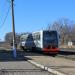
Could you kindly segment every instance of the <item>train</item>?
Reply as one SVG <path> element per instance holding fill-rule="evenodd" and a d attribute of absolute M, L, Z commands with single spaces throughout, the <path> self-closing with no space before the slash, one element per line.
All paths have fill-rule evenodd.
<path fill-rule="evenodd" d="M 32 32 L 34 33 L 29 33 L 21 35 L 20 40 L 21 38 L 20 47 L 20 48 L 24 50 L 24 51 L 28 51 L 26 50 L 31 51 L 38 51 L 46 53 L 55 54 L 56 54 L 60 51 L 59 46 L 59 35 L 57 31 L 53 30 L 49 31 L 50 30 L 40 30 L 42 31 Z"/>

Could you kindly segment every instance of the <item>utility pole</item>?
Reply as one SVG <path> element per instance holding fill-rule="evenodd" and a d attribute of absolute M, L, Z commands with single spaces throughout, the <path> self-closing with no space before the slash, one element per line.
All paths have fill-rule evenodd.
<path fill-rule="evenodd" d="M 15 29 L 14 16 L 14 8 L 13 4 L 14 0 L 11 0 L 11 6 L 12 18 L 12 27 L 13 39 L 13 55 L 15 59 L 17 55 L 16 52 L 16 48 L 15 43 L 16 45 L 15 36 Z"/>

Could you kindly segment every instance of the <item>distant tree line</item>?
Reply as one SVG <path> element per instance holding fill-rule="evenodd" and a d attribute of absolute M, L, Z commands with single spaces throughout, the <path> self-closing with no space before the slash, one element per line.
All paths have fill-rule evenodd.
<path fill-rule="evenodd" d="M 67 44 L 69 40 L 70 41 L 75 41 L 75 22 L 65 18 L 62 18 L 56 21 L 51 24 L 48 24 L 48 25 L 47 29 L 50 30 L 54 30 L 58 31 L 58 32 L 60 36 L 60 43 L 63 44 Z M 13 37 L 13 36 L 12 32 L 7 32 L 9 33 L 6 33 L 5 37 L 5 41 L 11 43 L 12 43 Z M 19 43 L 20 41 L 20 36 L 24 34 L 29 33 L 27 32 L 25 33 L 15 33 L 16 41 L 16 43 Z"/>
<path fill-rule="evenodd" d="M 5 42 L 7 42 L 11 44 L 13 43 L 13 33 L 12 32 L 8 32 L 7 34 L 6 32 L 5 38 Z M 15 33 L 15 40 L 17 44 L 20 40 L 20 34 L 19 33 Z"/>
<path fill-rule="evenodd" d="M 6 32 L 5 38 L 5 42 L 7 42 L 11 44 L 12 46 L 13 40 L 13 33 L 12 32 L 8 32 L 7 34 Z M 15 33 L 15 41 L 17 45 L 21 40 L 20 37 L 23 35 L 29 33 L 27 32 L 25 33 Z"/>

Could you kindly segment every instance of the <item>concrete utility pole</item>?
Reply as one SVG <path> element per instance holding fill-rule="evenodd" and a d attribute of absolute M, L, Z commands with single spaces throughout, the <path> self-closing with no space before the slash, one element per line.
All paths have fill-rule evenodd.
<path fill-rule="evenodd" d="M 11 0 L 11 5 L 12 17 L 12 26 L 13 38 L 13 55 L 15 59 L 17 55 L 16 52 L 16 48 L 15 43 L 16 45 L 15 36 L 15 29 L 14 16 L 14 8 L 13 4 L 14 0 Z"/>

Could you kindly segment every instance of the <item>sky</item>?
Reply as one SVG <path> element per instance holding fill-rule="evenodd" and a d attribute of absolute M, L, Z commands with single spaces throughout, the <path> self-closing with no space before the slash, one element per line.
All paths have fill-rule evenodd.
<path fill-rule="evenodd" d="M 14 10 L 15 26 L 15 32 L 19 33 L 24 32 L 33 32 L 38 31 L 44 29 L 46 29 L 48 26 L 48 24 L 52 24 L 55 21 L 60 18 L 67 18 L 71 20 L 75 20 L 75 0 L 14 0 Z M 6 33 L 11 32 L 12 32 L 12 22 L 11 11 L 10 6 L 11 2 L 10 1 L 12 0 L 0 0 L 0 39 L 3 40 L 4 40 L 4 37 Z"/>

